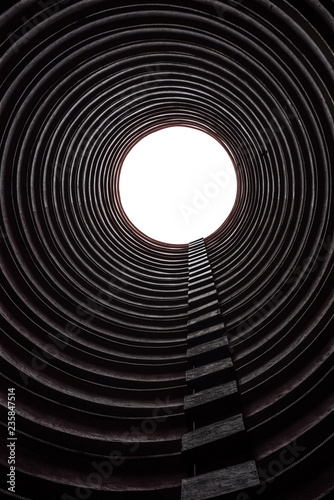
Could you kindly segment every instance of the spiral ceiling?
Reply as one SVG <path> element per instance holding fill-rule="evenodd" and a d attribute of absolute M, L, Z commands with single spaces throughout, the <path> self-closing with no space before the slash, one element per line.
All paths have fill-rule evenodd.
<path fill-rule="evenodd" d="M 177 2 L 136 0 L 25 0 L 0 7 L 1 57 L 1 281 L 2 285 L 1 380 L 1 490 L 3 497 L 30 499 L 180 499 L 182 481 L 189 473 L 181 452 L 181 440 L 188 427 L 183 404 L 187 393 L 188 245 L 171 245 L 152 240 L 131 224 L 121 205 L 118 186 L 121 164 L 132 146 L 148 134 L 169 126 L 189 126 L 210 134 L 226 148 L 234 162 L 238 181 L 237 199 L 229 218 L 205 242 L 234 364 L 246 427 L 262 482 L 262 490 L 240 498 L 302 499 L 334 498 L 333 439 L 333 250 L 334 70 L 334 5 L 332 0 L 181 0 Z M 9 388 L 16 388 L 16 488 L 11 492 L 8 485 L 7 404 Z"/>

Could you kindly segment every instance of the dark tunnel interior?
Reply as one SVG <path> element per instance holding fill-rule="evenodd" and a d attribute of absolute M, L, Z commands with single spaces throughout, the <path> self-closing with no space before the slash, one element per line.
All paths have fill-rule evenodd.
<path fill-rule="evenodd" d="M 314 500 L 334 497 L 333 424 L 333 314 L 334 4 L 332 0 L 178 0 L 25 0 L 2 3 L 0 19 L 0 64 L 1 314 L 1 498 L 32 500 L 217 500 Z M 232 159 L 238 182 L 237 199 L 229 216 L 211 236 L 181 245 L 162 243 L 143 234 L 129 221 L 120 201 L 119 178 L 123 160 L 133 145 L 149 134 L 169 126 L 189 126 L 209 134 L 225 148 Z"/>

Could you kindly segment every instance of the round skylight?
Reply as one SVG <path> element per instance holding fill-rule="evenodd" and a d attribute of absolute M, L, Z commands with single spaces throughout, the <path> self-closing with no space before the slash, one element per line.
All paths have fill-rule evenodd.
<path fill-rule="evenodd" d="M 123 208 L 131 222 L 141 231 L 153 239 L 168 243 L 184 244 L 209 235 L 219 228 L 231 211 L 235 201 L 237 187 L 236 176 L 231 159 L 225 149 L 211 136 L 196 129 L 185 127 L 170 127 L 148 135 L 134 146 L 125 158 L 120 175 L 120 195 Z"/>

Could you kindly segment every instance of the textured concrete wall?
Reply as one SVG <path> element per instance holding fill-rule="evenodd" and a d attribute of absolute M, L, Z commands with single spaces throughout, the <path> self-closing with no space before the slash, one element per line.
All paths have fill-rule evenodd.
<path fill-rule="evenodd" d="M 181 452 L 182 437 L 188 430 L 182 402 L 187 394 L 188 248 L 152 241 L 130 224 L 119 200 L 118 181 L 122 161 L 132 145 L 150 132 L 171 125 L 188 125 L 209 133 L 228 149 L 238 175 L 238 199 L 226 223 L 205 241 L 238 382 L 244 419 L 262 484 L 253 497 L 303 500 L 321 498 L 333 490 L 332 433 L 333 381 L 332 264 L 333 242 L 332 194 L 333 136 L 333 1 L 304 0 L 301 5 L 289 0 L 235 0 L 125 1 L 89 0 L 57 1 L 28 0 L 2 4 L 0 20 L 1 68 L 0 140 L 2 312 L 1 355 L 1 493 L 8 496 L 7 430 L 8 388 L 16 388 L 16 495 L 33 500 L 77 498 L 179 499 L 182 481 L 189 474 Z M 251 493 L 247 491 L 237 500 L 246 500 Z"/>

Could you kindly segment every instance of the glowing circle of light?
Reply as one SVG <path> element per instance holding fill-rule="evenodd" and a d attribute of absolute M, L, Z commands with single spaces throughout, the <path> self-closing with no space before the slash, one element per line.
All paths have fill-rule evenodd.
<path fill-rule="evenodd" d="M 128 153 L 121 168 L 119 184 L 121 203 L 128 218 L 141 232 L 158 241 L 175 244 L 184 244 L 209 235 L 219 228 L 231 212 L 235 201 L 237 188 L 236 174 L 230 157 L 221 144 L 209 135 L 199 130 L 187 127 L 169 127 L 148 135 L 138 142 Z"/>

